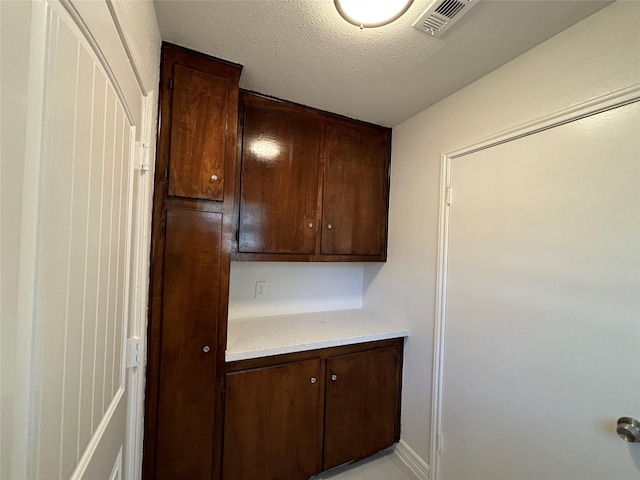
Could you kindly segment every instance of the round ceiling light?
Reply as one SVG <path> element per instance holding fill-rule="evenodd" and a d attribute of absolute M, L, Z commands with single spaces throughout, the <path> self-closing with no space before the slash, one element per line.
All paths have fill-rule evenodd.
<path fill-rule="evenodd" d="M 334 0 L 336 8 L 342 17 L 349 22 L 362 28 L 369 28 L 382 26 L 391 23 L 405 13 L 414 0 Z"/>

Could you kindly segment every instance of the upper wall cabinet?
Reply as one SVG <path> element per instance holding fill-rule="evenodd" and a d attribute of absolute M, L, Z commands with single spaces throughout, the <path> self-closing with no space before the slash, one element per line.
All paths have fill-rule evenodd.
<path fill-rule="evenodd" d="M 261 253 L 299 254 L 314 255 L 316 246 L 317 220 L 318 180 L 323 137 L 322 125 L 319 119 L 292 105 L 243 94 L 244 116 L 242 163 L 241 168 L 240 226 L 238 239 L 240 252 Z"/>
<path fill-rule="evenodd" d="M 207 200 L 223 201 L 225 189 L 225 165 L 229 157 L 235 155 L 235 142 L 237 131 L 237 109 L 238 87 L 241 66 L 216 60 L 166 43 L 163 47 L 163 88 L 170 94 L 163 98 L 162 113 L 168 112 L 161 124 L 169 141 L 164 153 L 168 159 L 165 174 L 168 184 L 168 196 Z"/>
<path fill-rule="evenodd" d="M 240 92 L 240 107 L 243 126 L 238 209 L 238 250 L 234 258 L 241 260 L 306 261 L 386 261 L 386 251 L 390 149 L 391 133 L 390 129 L 343 118 L 298 105 L 245 92 Z"/>
<path fill-rule="evenodd" d="M 388 172 L 390 148 L 390 136 L 387 131 L 382 132 L 376 129 L 364 128 L 359 125 L 348 125 L 333 123 L 326 126 L 321 245 L 321 255 L 365 255 L 380 256 L 385 255 L 388 194 Z"/>

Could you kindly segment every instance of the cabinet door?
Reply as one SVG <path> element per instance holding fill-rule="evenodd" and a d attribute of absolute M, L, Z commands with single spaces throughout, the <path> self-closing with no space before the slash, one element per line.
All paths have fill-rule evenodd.
<path fill-rule="evenodd" d="M 255 99 L 244 106 L 244 117 L 239 230 L 239 252 L 256 253 L 284 253 L 313 254 L 315 250 L 318 181 L 322 128 L 318 121 L 302 113 L 295 114 L 292 107 L 281 105 L 277 102 L 264 99 Z"/>
<path fill-rule="evenodd" d="M 320 405 L 322 386 L 319 376 L 320 370 L 320 360 L 314 359 L 270 367 L 227 374 L 223 465 L 223 480 L 305 480 L 320 471 L 322 420 Z"/>
<path fill-rule="evenodd" d="M 160 373 L 157 425 L 155 479 L 201 479 L 210 478 L 212 467 L 216 365 L 216 342 L 220 263 L 220 243 L 222 224 L 222 214 L 174 209 L 168 209 L 166 220 L 166 231 Z"/>
<path fill-rule="evenodd" d="M 399 440 L 400 356 L 399 348 L 388 347 L 368 351 L 327 358 L 326 379 L 324 458 L 323 469 L 329 469 L 346 462 L 363 458 L 383 449 Z"/>
<path fill-rule="evenodd" d="M 230 81 L 225 77 L 176 64 L 174 68 L 173 81 L 173 97 L 171 121 L 169 172 L 169 195 L 174 196 L 223 201 L 225 152 L 227 148 L 227 119 L 229 112 L 229 97 Z"/>
<path fill-rule="evenodd" d="M 331 124 L 326 129 L 326 160 L 324 170 L 323 205 L 323 219 L 321 241 L 321 253 L 327 255 L 369 255 L 384 256 L 386 248 L 386 233 L 388 202 L 389 135 L 386 130 L 361 129 Z"/>

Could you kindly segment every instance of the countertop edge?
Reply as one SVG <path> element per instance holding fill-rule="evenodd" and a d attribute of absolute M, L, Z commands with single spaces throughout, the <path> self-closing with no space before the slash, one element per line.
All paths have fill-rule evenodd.
<path fill-rule="evenodd" d="M 225 352 L 225 363 L 231 363 L 237 361 L 260 358 L 291 353 L 301 352 L 326 348 L 355 344 L 365 343 L 375 341 L 397 338 L 409 336 L 409 331 L 405 329 L 400 329 L 389 332 L 384 332 L 360 336 L 340 338 L 303 344 L 287 345 L 280 347 L 269 348 L 265 349 L 231 353 Z"/>

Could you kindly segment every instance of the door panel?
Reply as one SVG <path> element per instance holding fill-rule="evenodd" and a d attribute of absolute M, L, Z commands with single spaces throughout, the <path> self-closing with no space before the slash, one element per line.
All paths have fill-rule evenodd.
<path fill-rule="evenodd" d="M 388 138 L 383 133 L 334 125 L 328 125 L 326 131 L 326 156 L 324 172 L 322 234 L 321 238 L 321 253 L 343 255 L 384 255 L 386 232 L 388 177 Z"/>
<path fill-rule="evenodd" d="M 320 400 L 323 387 L 319 377 L 321 360 L 313 359 L 293 363 L 227 374 L 226 384 L 225 431 L 224 437 L 223 480 L 243 480 L 252 479 L 275 480 L 305 480 L 320 470 L 322 414 L 320 410 Z"/>
<path fill-rule="evenodd" d="M 264 100 L 254 99 L 258 104 L 247 104 L 244 110 L 244 121 L 241 184 L 239 242 L 239 251 L 255 253 L 290 253 L 313 254 L 315 250 L 317 198 L 322 130 L 320 123 L 311 116 L 296 115 L 284 106 Z"/>
<path fill-rule="evenodd" d="M 136 239 L 132 237 L 131 222 L 135 135 L 143 97 L 125 55 L 131 77 L 107 63 L 88 42 L 84 32 L 90 31 L 92 40 L 102 46 L 111 33 L 120 39 L 106 4 L 96 6 L 86 24 L 79 28 L 80 17 L 88 12 L 84 7 L 72 11 L 71 5 L 54 2 L 32 2 L 31 7 L 31 44 L 28 52 L 29 88 L 23 93 L 35 110 L 27 115 L 28 150 L 22 158 L 16 156 L 16 162 L 24 162 L 25 190 L 21 224 L 14 227 L 27 235 L 21 236 L 19 301 L 23 302 L 18 351 L 25 352 L 18 376 L 26 381 L 15 401 L 17 416 L 12 423 L 19 426 L 15 433 L 14 463 L 8 478 L 104 478 L 119 464 L 124 450 L 128 396 L 136 394 L 125 389 L 125 339 L 130 316 L 128 294 L 138 286 L 131 280 L 130 254 Z M 117 78 L 118 88 L 111 81 Z"/>
<path fill-rule="evenodd" d="M 640 417 L 640 157 L 640 104 L 634 103 L 451 160 L 452 203 L 450 207 L 442 426 L 442 450 L 438 478 L 454 480 L 474 479 L 631 480 L 640 476 L 640 445 L 624 443 L 614 433 L 618 416 Z"/>
<path fill-rule="evenodd" d="M 227 121 L 229 108 L 228 101 L 230 85 L 229 79 L 176 64 L 174 68 L 174 75 L 169 172 L 169 195 L 222 201 L 224 190 L 224 164 L 226 147 Z"/>
<path fill-rule="evenodd" d="M 323 470 L 329 469 L 352 460 L 363 458 L 387 447 L 399 439 L 399 401 L 400 375 L 398 350 L 395 346 L 334 357 L 327 359 L 326 378 L 324 459 Z"/>
<path fill-rule="evenodd" d="M 159 397 L 157 424 L 156 469 L 154 479 L 209 478 L 212 468 L 212 442 L 216 396 L 215 386 L 218 303 L 222 214 L 168 208 L 166 222 L 166 232 Z"/>

